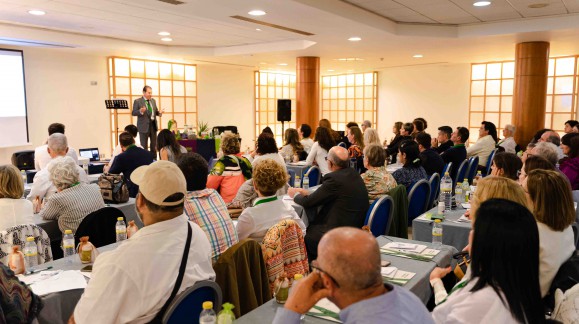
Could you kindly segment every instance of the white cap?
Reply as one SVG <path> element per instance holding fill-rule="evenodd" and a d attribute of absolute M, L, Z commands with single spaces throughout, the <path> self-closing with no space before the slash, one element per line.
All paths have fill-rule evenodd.
<path fill-rule="evenodd" d="M 186 181 L 182 172 L 175 163 L 168 161 L 160 160 L 146 166 L 139 167 L 132 172 L 130 179 L 132 182 L 139 186 L 139 191 L 146 199 L 154 204 L 161 206 L 175 206 L 182 203 L 186 194 Z M 178 201 L 170 202 L 165 202 L 165 199 L 176 193 L 182 193 L 184 197 Z"/>

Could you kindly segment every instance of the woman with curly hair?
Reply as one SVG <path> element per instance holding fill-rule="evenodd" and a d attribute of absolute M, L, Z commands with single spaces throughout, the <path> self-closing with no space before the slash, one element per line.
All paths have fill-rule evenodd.
<path fill-rule="evenodd" d="M 311 165 L 315 162 L 318 166 L 320 168 L 320 172 L 324 175 L 330 172 L 326 159 L 328 152 L 336 143 L 331 133 L 331 130 L 325 127 L 318 127 L 315 134 L 314 141 L 315 141 L 306 160 L 306 165 Z"/>
<path fill-rule="evenodd" d="M 285 161 L 293 161 L 295 155 L 297 155 L 299 160 L 305 160 L 307 156 L 307 153 L 305 153 L 304 148 L 299 139 L 299 135 L 297 130 L 293 128 L 288 128 L 285 132 L 284 136 L 285 140 L 285 145 L 281 148 L 280 153 L 284 158 Z"/>
<path fill-rule="evenodd" d="M 238 218 L 237 231 L 239 240 L 247 238 L 251 238 L 258 241 L 262 240 L 268 229 L 284 219 L 291 219 L 297 222 L 305 235 L 306 226 L 297 214 L 295 210 L 290 203 L 276 196 L 276 192 L 286 184 L 288 180 L 287 172 L 276 162 L 270 159 L 265 159 L 254 165 L 253 172 L 253 184 L 258 197 L 254 202 L 252 207 L 246 208 Z"/>

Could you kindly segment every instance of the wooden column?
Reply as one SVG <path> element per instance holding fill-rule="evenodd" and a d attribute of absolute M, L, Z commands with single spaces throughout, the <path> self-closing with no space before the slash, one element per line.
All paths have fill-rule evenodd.
<path fill-rule="evenodd" d="M 320 64 L 320 57 L 298 57 L 296 61 L 296 127 L 298 127 L 302 124 L 309 124 L 312 128 L 312 135 L 318 124 L 319 118 L 320 72 L 319 74 Z"/>
<path fill-rule="evenodd" d="M 546 96 L 549 55 L 549 50 L 550 44 L 547 42 L 524 42 L 516 45 L 515 71 L 515 75 L 513 99 L 513 123 L 517 128 L 515 135 L 515 141 L 524 149 L 538 130 L 544 128 L 546 107 Z"/>

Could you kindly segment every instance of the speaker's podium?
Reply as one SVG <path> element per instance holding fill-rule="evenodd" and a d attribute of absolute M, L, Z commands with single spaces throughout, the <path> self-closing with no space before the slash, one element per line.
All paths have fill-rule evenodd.
<path fill-rule="evenodd" d="M 282 123 L 282 134 L 284 134 L 284 122 L 287 121 L 291 121 L 291 100 L 289 99 L 278 99 L 277 102 L 277 121 L 281 121 Z"/>

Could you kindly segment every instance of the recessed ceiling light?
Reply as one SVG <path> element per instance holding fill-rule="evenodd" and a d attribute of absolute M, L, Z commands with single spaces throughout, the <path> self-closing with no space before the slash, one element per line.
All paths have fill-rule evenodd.
<path fill-rule="evenodd" d="M 161 38 L 161 41 L 168 42 L 172 41 L 174 39 L 167 37 L 163 37 L 165 38 Z"/>
<path fill-rule="evenodd" d="M 158 35 L 163 36 L 168 36 L 172 35 L 170 33 L 165 31 L 162 31 L 158 33 Z"/>
<path fill-rule="evenodd" d="M 354 42 L 359 41 L 361 41 L 361 38 L 359 37 L 351 37 L 347 40 Z"/>
<path fill-rule="evenodd" d="M 286 66 L 289 64 L 285 63 L 281 63 L 277 65 L 281 66 Z"/>
<path fill-rule="evenodd" d="M 326 71 L 330 72 L 334 72 L 336 70 L 330 69 Z"/>
<path fill-rule="evenodd" d="M 413 58 L 423 58 L 423 55 L 421 54 L 417 54 L 413 55 Z"/>
<path fill-rule="evenodd" d="M 528 5 L 528 8 L 535 9 L 543 8 L 549 6 L 549 3 L 534 3 L 536 4 L 532 4 Z"/>
<path fill-rule="evenodd" d="M 44 15 L 47 13 L 41 10 L 29 10 L 28 13 L 30 14 L 39 16 Z"/>
<path fill-rule="evenodd" d="M 253 11 L 249 11 L 248 14 L 254 16 L 262 16 L 266 14 L 266 12 L 261 10 L 251 10 Z"/>
<path fill-rule="evenodd" d="M 477 1 L 473 3 L 473 6 L 480 7 L 487 6 L 491 4 L 491 1 Z"/>
<path fill-rule="evenodd" d="M 256 31 L 263 31 L 259 28 L 256 28 Z"/>

